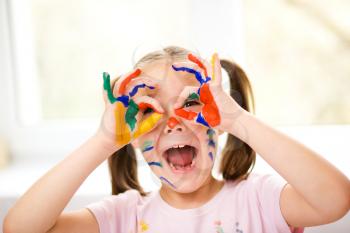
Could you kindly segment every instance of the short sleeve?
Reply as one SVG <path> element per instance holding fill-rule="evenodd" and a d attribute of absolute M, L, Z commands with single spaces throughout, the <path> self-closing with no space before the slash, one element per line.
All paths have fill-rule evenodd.
<path fill-rule="evenodd" d="M 136 219 L 136 206 L 139 196 L 140 196 L 137 190 L 129 190 L 125 192 L 117 195 L 113 195 L 105 198 L 98 202 L 92 203 L 85 207 L 92 212 L 96 219 L 99 225 L 100 233 L 124 233 L 128 228 L 132 222 L 132 219 Z"/>
<path fill-rule="evenodd" d="M 284 218 L 281 211 L 280 204 L 280 199 L 281 193 L 283 189 L 287 183 L 283 178 L 269 174 L 264 175 L 258 175 L 253 179 L 254 185 L 256 188 L 257 195 L 260 206 L 266 221 L 270 223 L 269 225 L 275 228 L 276 232 L 295 232 L 302 233 L 304 228 L 290 228 Z"/>

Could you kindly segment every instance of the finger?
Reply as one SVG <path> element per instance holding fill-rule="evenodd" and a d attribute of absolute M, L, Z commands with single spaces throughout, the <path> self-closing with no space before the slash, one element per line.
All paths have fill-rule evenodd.
<path fill-rule="evenodd" d="M 212 72 L 212 77 L 213 83 L 217 84 L 218 85 L 222 85 L 222 79 L 221 68 L 220 59 L 217 53 L 214 53 L 212 56 L 211 60 Z"/>
<path fill-rule="evenodd" d="M 155 99 L 151 97 L 147 96 L 139 96 L 141 97 L 136 97 L 134 100 L 135 102 L 138 106 L 140 110 L 140 111 L 144 111 L 148 108 L 150 108 L 154 110 L 155 112 L 160 113 L 164 113 L 164 109 L 161 106 L 159 102 Z"/>
<path fill-rule="evenodd" d="M 125 121 L 129 126 L 132 132 L 133 131 L 134 131 L 136 124 L 137 121 L 136 116 L 137 115 L 139 111 L 139 107 L 138 106 L 134 101 L 133 99 L 130 99 L 125 115 Z"/>
<path fill-rule="evenodd" d="M 117 96 L 124 95 L 126 87 L 131 80 L 137 77 L 141 74 L 141 70 L 138 68 L 129 73 L 125 76 L 124 76 L 118 80 L 113 90 L 114 95 Z"/>
<path fill-rule="evenodd" d="M 198 114 L 198 113 L 192 111 L 186 110 L 183 108 L 178 108 L 180 109 L 175 109 L 175 114 L 180 117 L 191 121 L 197 118 Z"/>
<path fill-rule="evenodd" d="M 125 121 L 126 107 L 120 102 L 116 102 L 115 107 L 114 113 L 115 115 L 115 127 L 116 141 L 117 145 L 124 145 L 130 142 L 131 137 L 131 133 L 129 128 Z"/>
<path fill-rule="evenodd" d="M 125 93 L 128 93 L 129 96 L 132 97 L 136 95 L 141 88 L 147 88 L 151 90 L 155 90 L 158 86 L 157 82 L 151 79 L 143 77 L 138 77 L 140 78 L 136 78 L 130 81 L 126 88 Z"/>
<path fill-rule="evenodd" d="M 208 80 L 202 72 L 199 66 L 196 64 L 192 62 L 177 62 L 172 64 L 172 68 L 176 71 L 181 71 L 189 73 L 195 75 L 196 80 L 198 81 L 200 85 L 201 85 L 207 82 Z"/>
<path fill-rule="evenodd" d="M 200 99 L 203 104 L 204 102 L 204 105 L 202 109 L 202 113 L 203 119 L 204 120 L 212 127 L 218 125 L 220 122 L 220 116 L 218 108 L 214 98 L 210 90 L 209 84 L 205 84 L 201 87 L 200 92 Z"/>
<path fill-rule="evenodd" d="M 152 113 L 149 117 L 144 120 L 142 120 L 138 126 L 137 130 L 134 132 L 133 137 L 134 139 L 142 135 L 143 134 L 150 132 L 157 124 L 162 118 L 163 116 L 163 114 L 158 113 L 154 112 L 156 113 Z"/>
<path fill-rule="evenodd" d="M 199 88 L 194 86 L 185 86 L 181 93 L 180 94 L 178 98 L 174 104 L 174 108 L 177 109 L 183 107 L 184 104 L 186 100 L 199 100 L 199 93 L 198 95 Z"/>
<path fill-rule="evenodd" d="M 194 55 L 190 53 L 189 55 L 188 53 L 188 59 L 199 66 L 200 68 L 204 73 L 205 77 L 208 77 L 208 74 L 206 66 L 203 64 L 201 60 Z"/>
<path fill-rule="evenodd" d="M 104 89 L 103 95 L 105 103 L 112 104 L 116 101 L 116 99 L 113 94 L 111 86 L 110 77 L 109 73 L 105 72 L 103 72 L 103 91 Z"/>

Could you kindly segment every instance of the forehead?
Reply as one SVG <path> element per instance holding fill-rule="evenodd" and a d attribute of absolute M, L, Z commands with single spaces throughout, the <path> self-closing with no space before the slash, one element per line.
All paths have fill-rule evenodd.
<path fill-rule="evenodd" d="M 195 75 L 187 72 L 181 71 L 175 71 L 172 67 L 173 63 L 164 60 L 154 62 L 146 65 L 142 67 L 142 75 L 146 77 L 156 81 L 158 85 L 158 90 L 147 93 L 151 96 L 155 98 L 159 97 L 164 98 L 164 96 L 178 96 L 184 88 L 186 86 L 198 86 L 199 88 L 199 83 L 195 77 Z"/>

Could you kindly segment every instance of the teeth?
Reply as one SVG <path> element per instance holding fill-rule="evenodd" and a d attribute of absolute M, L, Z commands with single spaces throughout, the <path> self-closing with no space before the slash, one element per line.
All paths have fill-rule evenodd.
<path fill-rule="evenodd" d="M 179 145 L 173 145 L 172 148 L 182 148 L 186 145 L 181 144 Z"/>

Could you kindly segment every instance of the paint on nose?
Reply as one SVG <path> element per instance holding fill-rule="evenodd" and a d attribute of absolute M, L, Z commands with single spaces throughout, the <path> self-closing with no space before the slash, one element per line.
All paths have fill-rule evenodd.
<path fill-rule="evenodd" d="M 171 116 L 168 120 L 167 124 L 169 128 L 173 129 L 178 123 L 179 125 L 179 122 L 176 118 L 172 117 Z"/>

